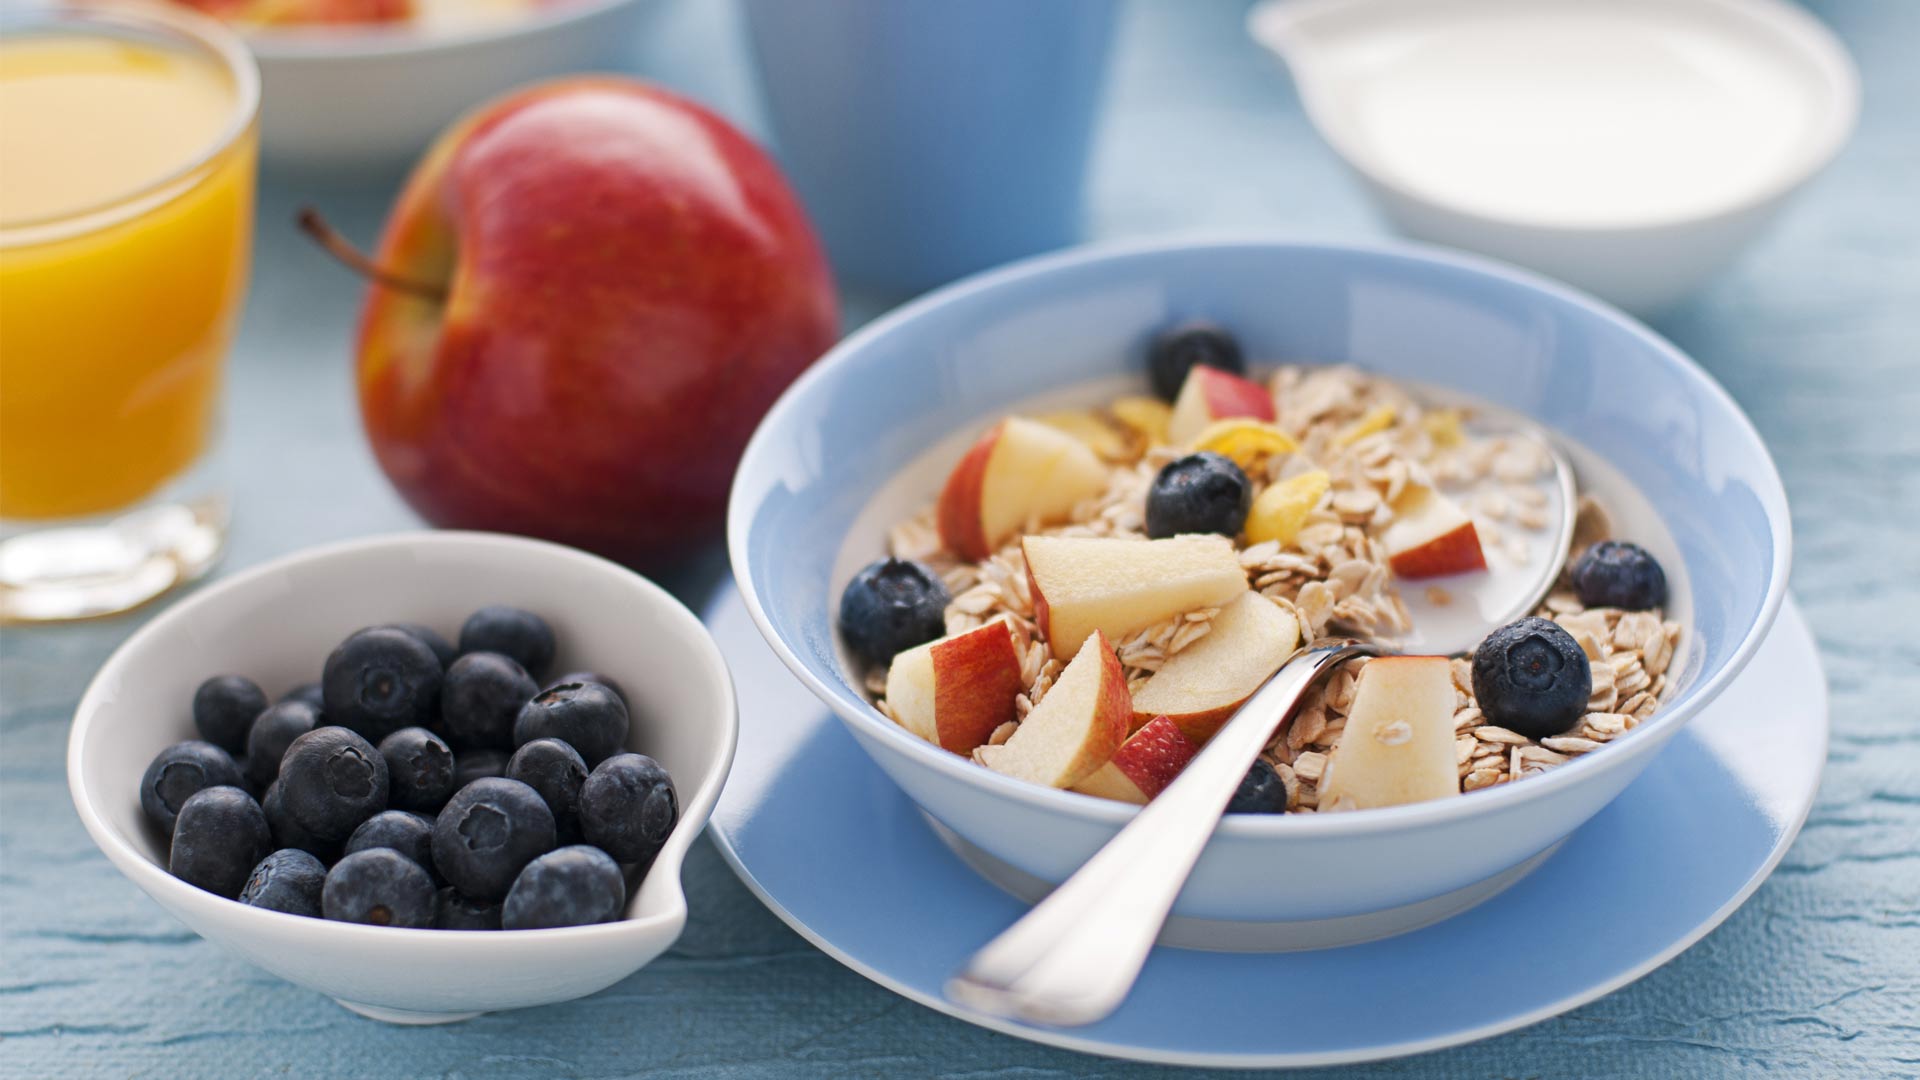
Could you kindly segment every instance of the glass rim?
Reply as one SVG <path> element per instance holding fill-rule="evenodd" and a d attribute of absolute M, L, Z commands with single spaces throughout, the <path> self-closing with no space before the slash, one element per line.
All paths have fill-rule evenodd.
<path fill-rule="evenodd" d="M 115 27 L 172 36 L 209 53 L 232 77 L 237 99 L 230 121 L 207 147 L 179 167 L 113 197 L 61 213 L 0 224 L 0 249 L 44 243 L 93 232 L 122 222 L 140 210 L 166 203 L 194 186 L 188 183 L 235 147 L 256 123 L 260 101 L 260 74 L 250 50 L 239 37 L 215 19 L 192 12 L 116 0 L 70 0 L 66 3 L 0 12 L 0 29 L 10 35 L 41 29 Z"/>

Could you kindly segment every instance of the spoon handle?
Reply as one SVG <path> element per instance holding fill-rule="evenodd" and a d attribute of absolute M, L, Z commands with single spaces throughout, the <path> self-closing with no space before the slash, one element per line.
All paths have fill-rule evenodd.
<path fill-rule="evenodd" d="M 1069 1026 L 1093 1023 L 1112 1013 L 1128 995 L 1179 893 L 1237 787 L 1279 725 L 1309 689 L 1331 666 L 1354 656 L 1379 654 L 1378 646 L 1340 641 L 1312 648 L 1295 656 L 1241 707 L 1184 771 L 1091 859 L 1012 926 L 978 952 L 946 988 L 948 998 L 989 1013 L 1040 1023 Z"/>

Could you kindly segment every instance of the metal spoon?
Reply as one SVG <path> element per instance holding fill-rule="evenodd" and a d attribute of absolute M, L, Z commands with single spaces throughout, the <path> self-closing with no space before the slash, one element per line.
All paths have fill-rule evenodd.
<path fill-rule="evenodd" d="M 1389 654 L 1387 647 L 1351 641 L 1323 641 L 1295 655 L 1240 707 L 1179 776 L 1092 858 L 1012 926 L 978 952 L 945 987 L 949 999 L 987 1013 L 1037 1023 L 1068 1026 L 1091 1024 L 1111 1014 L 1127 997 L 1176 900 L 1241 779 L 1309 689 L 1344 659 Z M 1551 545 L 1556 557 L 1538 561 L 1542 574 L 1524 600 L 1466 642 L 1444 642 L 1448 653 L 1468 651 L 1491 629 L 1536 610 L 1560 575 L 1574 534 L 1575 494 L 1572 465 L 1562 451 L 1542 433 L 1530 432 L 1550 454 L 1563 509 Z"/>

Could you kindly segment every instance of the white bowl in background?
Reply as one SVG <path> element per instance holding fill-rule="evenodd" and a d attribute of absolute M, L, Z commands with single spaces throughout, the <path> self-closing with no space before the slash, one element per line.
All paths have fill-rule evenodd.
<path fill-rule="evenodd" d="M 640 0 L 558 0 L 549 7 L 518 19 L 487 23 L 467 31 L 402 27 L 299 28 L 245 33 L 262 73 L 262 152 L 267 165 L 298 170 L 336 172 L 393 165 L 416 158 L 446 126 L 473 107 L 522 84 L 572 72 L 625 69 L 636 49 L 643 19 L 656 5 Z"/>
<path fill-rule="evenodd" d="M 1667 309 L 1726 267 L 1841 149 L 1856 123 L 1859 75 L 1843 46 L 1817 18 L 1780 0 L 1269 0 L 1248 14 L 1249 33 L 1290 68 L 1309 120 L 1358 177 L 1392 224 L 1407 235 L 1499 257 L 1548 273 L 1638 314 Z"/>
<path fill-rule="evenodd" d="M 281 977 L 329 996 L 362 1015 L 402 1023 L 442 1023 L 489 1011 L 553 1003 L 591 994 L 632 974 L 675 942 L 688 915 L 680 877 L 683 858 L 712 810 L 732 761 L 737 732 L 735 699 L 726 664 L 699 620 L 660 587 L 613 563 L 559 545 L 493 534 L 421 531 L 313 548 L 228 577 L 182 601 L 134 634 L 105 663 L 79 703 L 68 746 L 68 781 L 78 815 L 97 845 L 126 876 L 190 928 Z M 189 708 L 197 684 L 214 673 L 244 673 L 273 695 L 315 678 L 330 648 L 355 629 L 379 622 L 420 622 L 450 634 L 473 608 L 503 602 L 538 612 L 553 625 L 559 645 L 554 671 L 596 670 L 618 681 L 634 706 L 628 747 L 661 761 L 674 779 L 682 816 L 619 922 L 556 929 L 485 932 L 374 927 L 309 918 L 250 907 L 189 885 L 166 871 L 166 846 L 143 818 L 137 792 L 145 768 L 161 748 L 196 736 Z"/>

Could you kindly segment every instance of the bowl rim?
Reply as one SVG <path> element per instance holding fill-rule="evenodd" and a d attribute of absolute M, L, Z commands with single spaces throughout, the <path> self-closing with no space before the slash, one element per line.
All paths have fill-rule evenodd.
<path fill-rule="evenodd" d="M 262 63 L 330 61 L 376 57 L 413 56 L 487 44 L 567 26 L 619 8 L 641 4 L 648 0 L 568 0 L 540 7 L 523 16 L 464 30 L 429 32 L 414 26 L 354 25 L 265 29 L 234 28 Z"/>
<path fill-rule="evenodd" d="M 1677 346 L 1612 305 L 1539 274 L 1481 256 L 1405 241 L 1361 242 L 1197 233 L 1089 244 L 1022 260 L 951 283 L 881 316 L 839 342 L 785 391 L 758 427 L 743 454 L 728 503 L 728 548 L 733 577 L 758 630 L 791 672 L 846 723 L 933 771 L 995 796 L 1115 829 L 1140 812 L 1138 806 L 1033 784 L 997 773 L 928 743 L 887 720 L 869 704 L 845 709 L 836 690 L 817 677 L 773 627 L 748 565 L 748 532 L 756 507 L 747 502 L 747 473 L 767 469 L 761 462 L 776 429 L 788 426 L 802 399 L 821 392 L 850 357 L 932 311 L 963 299 L 1110 262 L 1207 252 L 1248 251 L 1341 254 L 1435 266 L 1534 293 L 1618 327 L 1670 362 L 1695 391 L 1721 406 L 1758 449 L 1766 482 L 1758 492 L 1769 527 L 1773 556 L 1760 609 L 1721 668 L 1701 681 L 1682 707 L 1665 709 L 1615 742 L 1654 750 L 1725 689 L 1749 662 L 1774 621 L 1785 597 L 1792 552 L 1791 526 L 1784 484 L 1759 432 L 1727 391 Z M 1224 815 L 1215 834 L 1235 839 L 1300 837 L 1322 839 L 1455 824 L 1468 818 L 1554 797 L 1557 792 L 1644 755 L 1624 753 L 1583 755 L 1523 784 L 1504 784 L 1464 797 L 1338 814 Z"/>
<path fill-rule="evenodd" d="M 263 931 L 297 926 L 367 945 L 405 941 L 417 948 L 439 941 L 464 946 L 481 941 L 498 941 L 508 950 L 518 941 L 554 945 L 601 937 L 649 934 L 685 921 L 689 907 L 682 878 L 684 860 L 696 837 L 702 833 L 731 770 L 738 742 L 738 709 L 730 669 L 705 626 L 684 604 L 650 579 L 609 560 L 555 543 L 512 535 L 472 531 L 412 530 L 350 539 L 308 547 L 253 565 L 195 591 L 147 622 L 118 646 L 93 676 L 74 711 L 67 752 L 67 781 L 74 808 L 94 843 L 123 874 L 166 907 L 220 905 L 207 909 L 247 925 L 248 920 L 270 920 L 256 924 Z M 501 550 L 584 565 L 625 578 L 689 638 L 702 659 L 702 675 L 716 693 L 717 713 L 723 724 L 723 746 L 709 773 L 681 804 L 681 817 L 647 874 L 664 868 L 672 883 L 672 903 L 660 911 L 599 924 L 507 932 L 369 926 L 256 908 L 204 891 L 177 878 L 150 859 L 105 820 L 84 780 L 85 743 L 102 707 L 105 677 L 127 662 L 127 658 L 186 623 L 215 598 L 300 565 L 373 552 L 415 550 L 421 545 Z"/>
<path fill-rule="evenodd" d="M 1431 209 L 1480 226 L 1587 237 L 1655 234 L 1735 218 L 1787 197 L 1825 169 L 1845 147 L 1857 125 L 1862 93 L 1858 67 L 1837 35 L 1818 16 L 1783 0 L 1680 0 L 1696 8 L 1709 9 L 1759 29 L 1813 65 L 1833 90 L 1828 106 L 1820 110 L 1791 157 L 1746 192 L 1709 209 L 1649 214 L 1593 223 L 1530 216 L 1508 217 L 1489 214 L 1412 186 L 1379 163 L 1377 154 L 1353 136 L 1349 125 L 1328 119 L 1335 114 L 1324 95 L 1298 72 L 1304 61 L 1285 47 L 1293 24 L 1334 8 L 1345 0 L 1260 0 L 1245 13 L 1247 34 L 1282 64 L 1293 81 L 1310 124 L 1339 158 L 1372 185 L 1408 204 Z"/>

